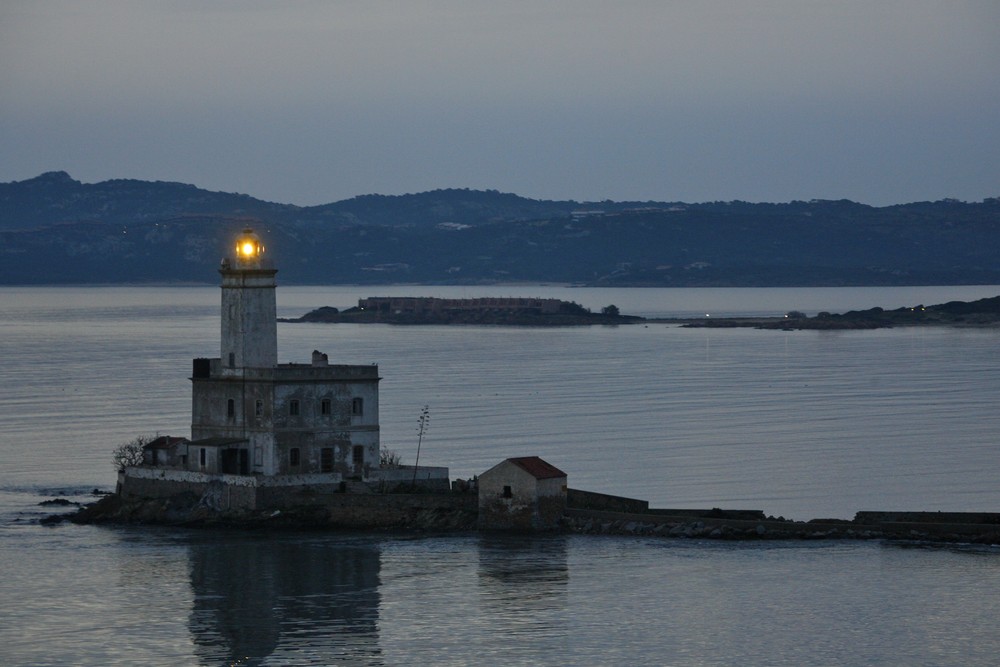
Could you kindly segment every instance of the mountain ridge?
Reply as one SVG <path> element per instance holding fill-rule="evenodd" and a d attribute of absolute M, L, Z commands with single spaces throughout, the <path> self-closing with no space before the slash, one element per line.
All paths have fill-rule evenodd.
<path fill-rule="evenodd" d="M 731 286 L 937 284 L 1000 284 L 1000 198 L 971 203 L 947 200 L 875 207 L 847 200 L 814 200 L 783 203 L 715 202 L 589 202 L 536 200 L 498 191 L 451 188 L 401 195 L 370 194 L 308 207 L 262 201 L 247 194 L 212 192 L 184 183 L 119 179 L 84 185 L 61 170 L 23 181 L 0 184 L 0 284 L 212 281 L 216 265 L 234 233 L 247 224 L 261 229 L 287 283 L 393 283 L 464 284 L 507 282 L 557 282 L 594 285 Z"/>

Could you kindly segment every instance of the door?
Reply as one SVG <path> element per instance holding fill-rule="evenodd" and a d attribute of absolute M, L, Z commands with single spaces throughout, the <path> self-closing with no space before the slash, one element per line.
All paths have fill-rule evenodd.
<path fill-rule="evenodd" d="M 354 445 L 352 453 L 352 460 L 354 472 L 357 475 L 363 475 L 364 459 L 364 447 L 360 445 Z"/>
<path fill-rule="evenodd" d="M 247 449 L 242 448 L 240 449 L 227 449 L 222 451 L 222 472 L 225 474 L 234 474 L 245 475 L 249 474 L 249 457 Z"/>
<path fill-rule="evenodd" d="M 221 451 L 221 470 L 223 474 L 238 474 L 239 465 L 238 456 L 238 450 L 234 449 L 226 449 Z"/>

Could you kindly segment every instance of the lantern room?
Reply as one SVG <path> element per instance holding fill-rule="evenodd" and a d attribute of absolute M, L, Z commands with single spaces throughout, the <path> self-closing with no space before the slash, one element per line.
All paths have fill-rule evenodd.
<path fill-rule="evenodd" d="M 235 250 L 234 257 L 237 268 L 261 268 L 265 248 L 258 235 L 250 228 L 245 228 L 237 237 L 235 241 Z"/>

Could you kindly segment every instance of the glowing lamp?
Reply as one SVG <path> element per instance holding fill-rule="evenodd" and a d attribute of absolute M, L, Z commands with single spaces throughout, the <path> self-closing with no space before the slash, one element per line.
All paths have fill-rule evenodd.
<path fill-rule="evenodd" d="M 264 252 L 264 247 L 259 237 L 249 228 L 247 228 L 237 237 L 235 245 L 236 257 L 239 262 L 253 262 L 260 259 Z"/>

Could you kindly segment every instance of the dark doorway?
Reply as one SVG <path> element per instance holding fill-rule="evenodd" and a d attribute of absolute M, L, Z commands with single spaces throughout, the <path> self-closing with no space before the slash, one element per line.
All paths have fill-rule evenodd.
<path fill-rule="evenodd" d="M 225 474 L 237 474 L 244 475 L 249 474 L 249 462 L 248 451 L 245 449 L 228 449 L 222 451 L 222 472 Z"/>

